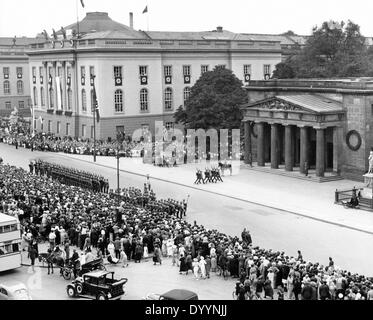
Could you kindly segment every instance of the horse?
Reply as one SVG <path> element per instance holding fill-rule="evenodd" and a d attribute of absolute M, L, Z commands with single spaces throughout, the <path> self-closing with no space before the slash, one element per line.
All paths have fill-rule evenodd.
<path fill-rule="evenodd" d="M 218 164 L 220 171 L 221 169 L 222 175 L 223 177 L 224 175 L 225 170 L 229 170 L 231 177 L 232 175 L 232 164 L 229 164 L 225 162 L 226 163 L 219 162 Z"/>

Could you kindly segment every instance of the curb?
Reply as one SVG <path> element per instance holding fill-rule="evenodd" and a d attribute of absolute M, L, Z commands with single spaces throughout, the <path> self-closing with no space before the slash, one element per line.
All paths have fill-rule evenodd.
<path fill-rule="evenodd" d="M 340 223 L 311 216 L 297 212 L 281 208 L 279 208 L 269 205 L 236 197 L 209 190 L 205 190 L 197 187 L 156 177 L 147 174 L 143 174 L 129 171 L 120 169 L 119 171 L 125 173 L 137 176 L 144 177 L 148 177 L 154 180 L 168 183 L 208 193 L 247 203 L 287 213 L 320 222 L 329 224 L 364 233 L 371 235 L 373 235 L 373 231 L 370 231 Z M 93 163 L 87 160 L 85 160 L 67 156 L 58 152 L 59 155 L 64 157 L 68 159 L 73 159 L 82 162 L 102 167 L 109 169 L 116 170 L 116 168 L 106 165 L 97 163 Z"/>

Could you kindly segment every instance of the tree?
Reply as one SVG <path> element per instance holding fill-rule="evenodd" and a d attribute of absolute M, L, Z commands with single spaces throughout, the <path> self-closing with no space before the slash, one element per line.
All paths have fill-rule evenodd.
<path fill-rule="evenodd" d="M 295 72 L 294 76 L 298 78 L 324 78 L 364 76 L 368 75 L 371 69 L 368 65 L 372 64 L 373 59 L 369 58 L 368 51 L 365 45 L 365 38 L 361 35 L 359 26 L 351 21 L 338 23 L 334 21 L 330 21 L 322 23 L 321 27 L 314 27 L 312 34 L 307 40 L 305 47 L 301 50 L 299 54 L 288 59 L 275 70 L 275 74 L 280 78 L 291 76 L 291 69 Z"/>
<path fill-rule="evenodd" d="M 192 88 L 190 96 L 185 105 L 185 110 L 180 106 L 174 116 L 176 122 L 184 124 L 186 128 L 195 129 L 203 129 L 207 130 L 211 128 L 220 129 L 227 129 L 240 128 L 242 117 L 240 106 L 247 101 L 247 94 L 243 87 L 242 82 L 234 75 L 232 71 L 224 68 L 217 67 L 212 71 L 204 73 Z"/>
<path fill-rule="evenodd" d="M 285 79 L 290 79 L 295 77 L 295 73 L 291 64 L 284 62 L 282 62 L 278 64 L 277 63 L 275 71 L 273 73 L 272 78 Z"/>

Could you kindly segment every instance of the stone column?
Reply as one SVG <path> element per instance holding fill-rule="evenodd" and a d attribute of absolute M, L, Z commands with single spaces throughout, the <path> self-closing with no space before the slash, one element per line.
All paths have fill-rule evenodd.
<path fill-rule="evenodd" d="M 304 174 L 305 172 L 305 164 L 306 160 L 308 163 L 308 146 L 309 142 L 308 127 L 301 127 L 300 130 L 300 172 Z"/>
<path fill-rule="evenodd" d="M 64 60 L 61 64 L 62 68 L 61 82 L 62 86 L 62 98 L 61 96 L 62 101 L 62 105 L 63 109 L 67 110 L 67 104 L 68 106 L 67 97 L 67 78 L 66 67 L 66 63 Z"/>
<path fill-rule="evenodd" d="M 48 62 L 45 62 L 43 63 L 44 67 L 44 76 L 43 83 L 45 94 L 44 96 L 45 100 L 45 104 L 47 109 L 50 109 L 50 105 L 49 88 L 50 90 L 49 81 L 49 77 Z"/>
<path fill-rule="evenodd" d="M 247 120 L 244 124 L 245 143 L 244 158 L 244 162 L 245 164 L 249 164 L 252 162 L 251 157 L 251 152 L 252 148 L 251 143 L 251 128 L 249 120 L 248 122 Z"/>
<path fill-rule="evenodd" d="M 260 166 L 265 166 L 265 162 L 264 157 L 265 156 L 264 151 L 264 123 L 262 122 L 256 124 L 258 133 L 257 132 L 258 137 L 257 142 L 257 165 Z"/>
<path fill-rule="evenodd" d="M 293 171 L 293 151 L 292 153 L 293 148 L 292 147 L 293 143 L 292 126 L 288 125 L 286 125 L 285 128 L 285 170 L 288 171 Z"/>
<path fill-rule="evenodd" d="M 278 153 L 279 145 L 279 129 L 278 124 L 271 124 L 271 168 L 274 169 L 278 169 L 279 165 L 279 151 Z"/>
<path fill-rule="evenodd" d="M 325 129 L 321 129 L 320 128 L 316 129 L 316 176 L 319 177 L 324 177 L 325 169 Z"/>
<path fill-rule="evenodd" d="M 57 96 L 59 88 L 57 88 L 57 84 L 56 80 L 57 74 L 57 62 L 53 62 L 53 69 L 52 82 L 52 86 L 54 89 L 54 100 L 55 110 L 59 110 L 59 108 Z"/>

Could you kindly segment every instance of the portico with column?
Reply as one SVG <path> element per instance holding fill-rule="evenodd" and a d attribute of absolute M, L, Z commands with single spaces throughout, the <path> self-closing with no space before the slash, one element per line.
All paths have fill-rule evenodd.
<path fill-rule="evenodd" d="M 269 166 L 273 170 L 283 170 L 287 172 L 298 171 L 302 174 L 306 174 L 310 168 L 317 177 L 323 178 L 327 170 L 337 173 L 338 169 L 338 159 L 333 144 L 336 139 L 338 128 L 342 126 L 345 118 L 345 113 L 340 102 L 319 96 L 306 94 L 302 95 L 277 96 L 242 106 L 242 110 L 244 115 L 243 122 L 245 122 L 245 141 L 250 141 L 251 148 L 256 145 L 257 154 L 252 154 L 253 161 L 259 167 Z M 266 157 L 265 151 L 270 148 L 270 158 Z M 255 123 L 254 127 L 246 126 L 246 122 Z M 270 142 L 266 138 L 268 129 L 270 132 Z"/>

